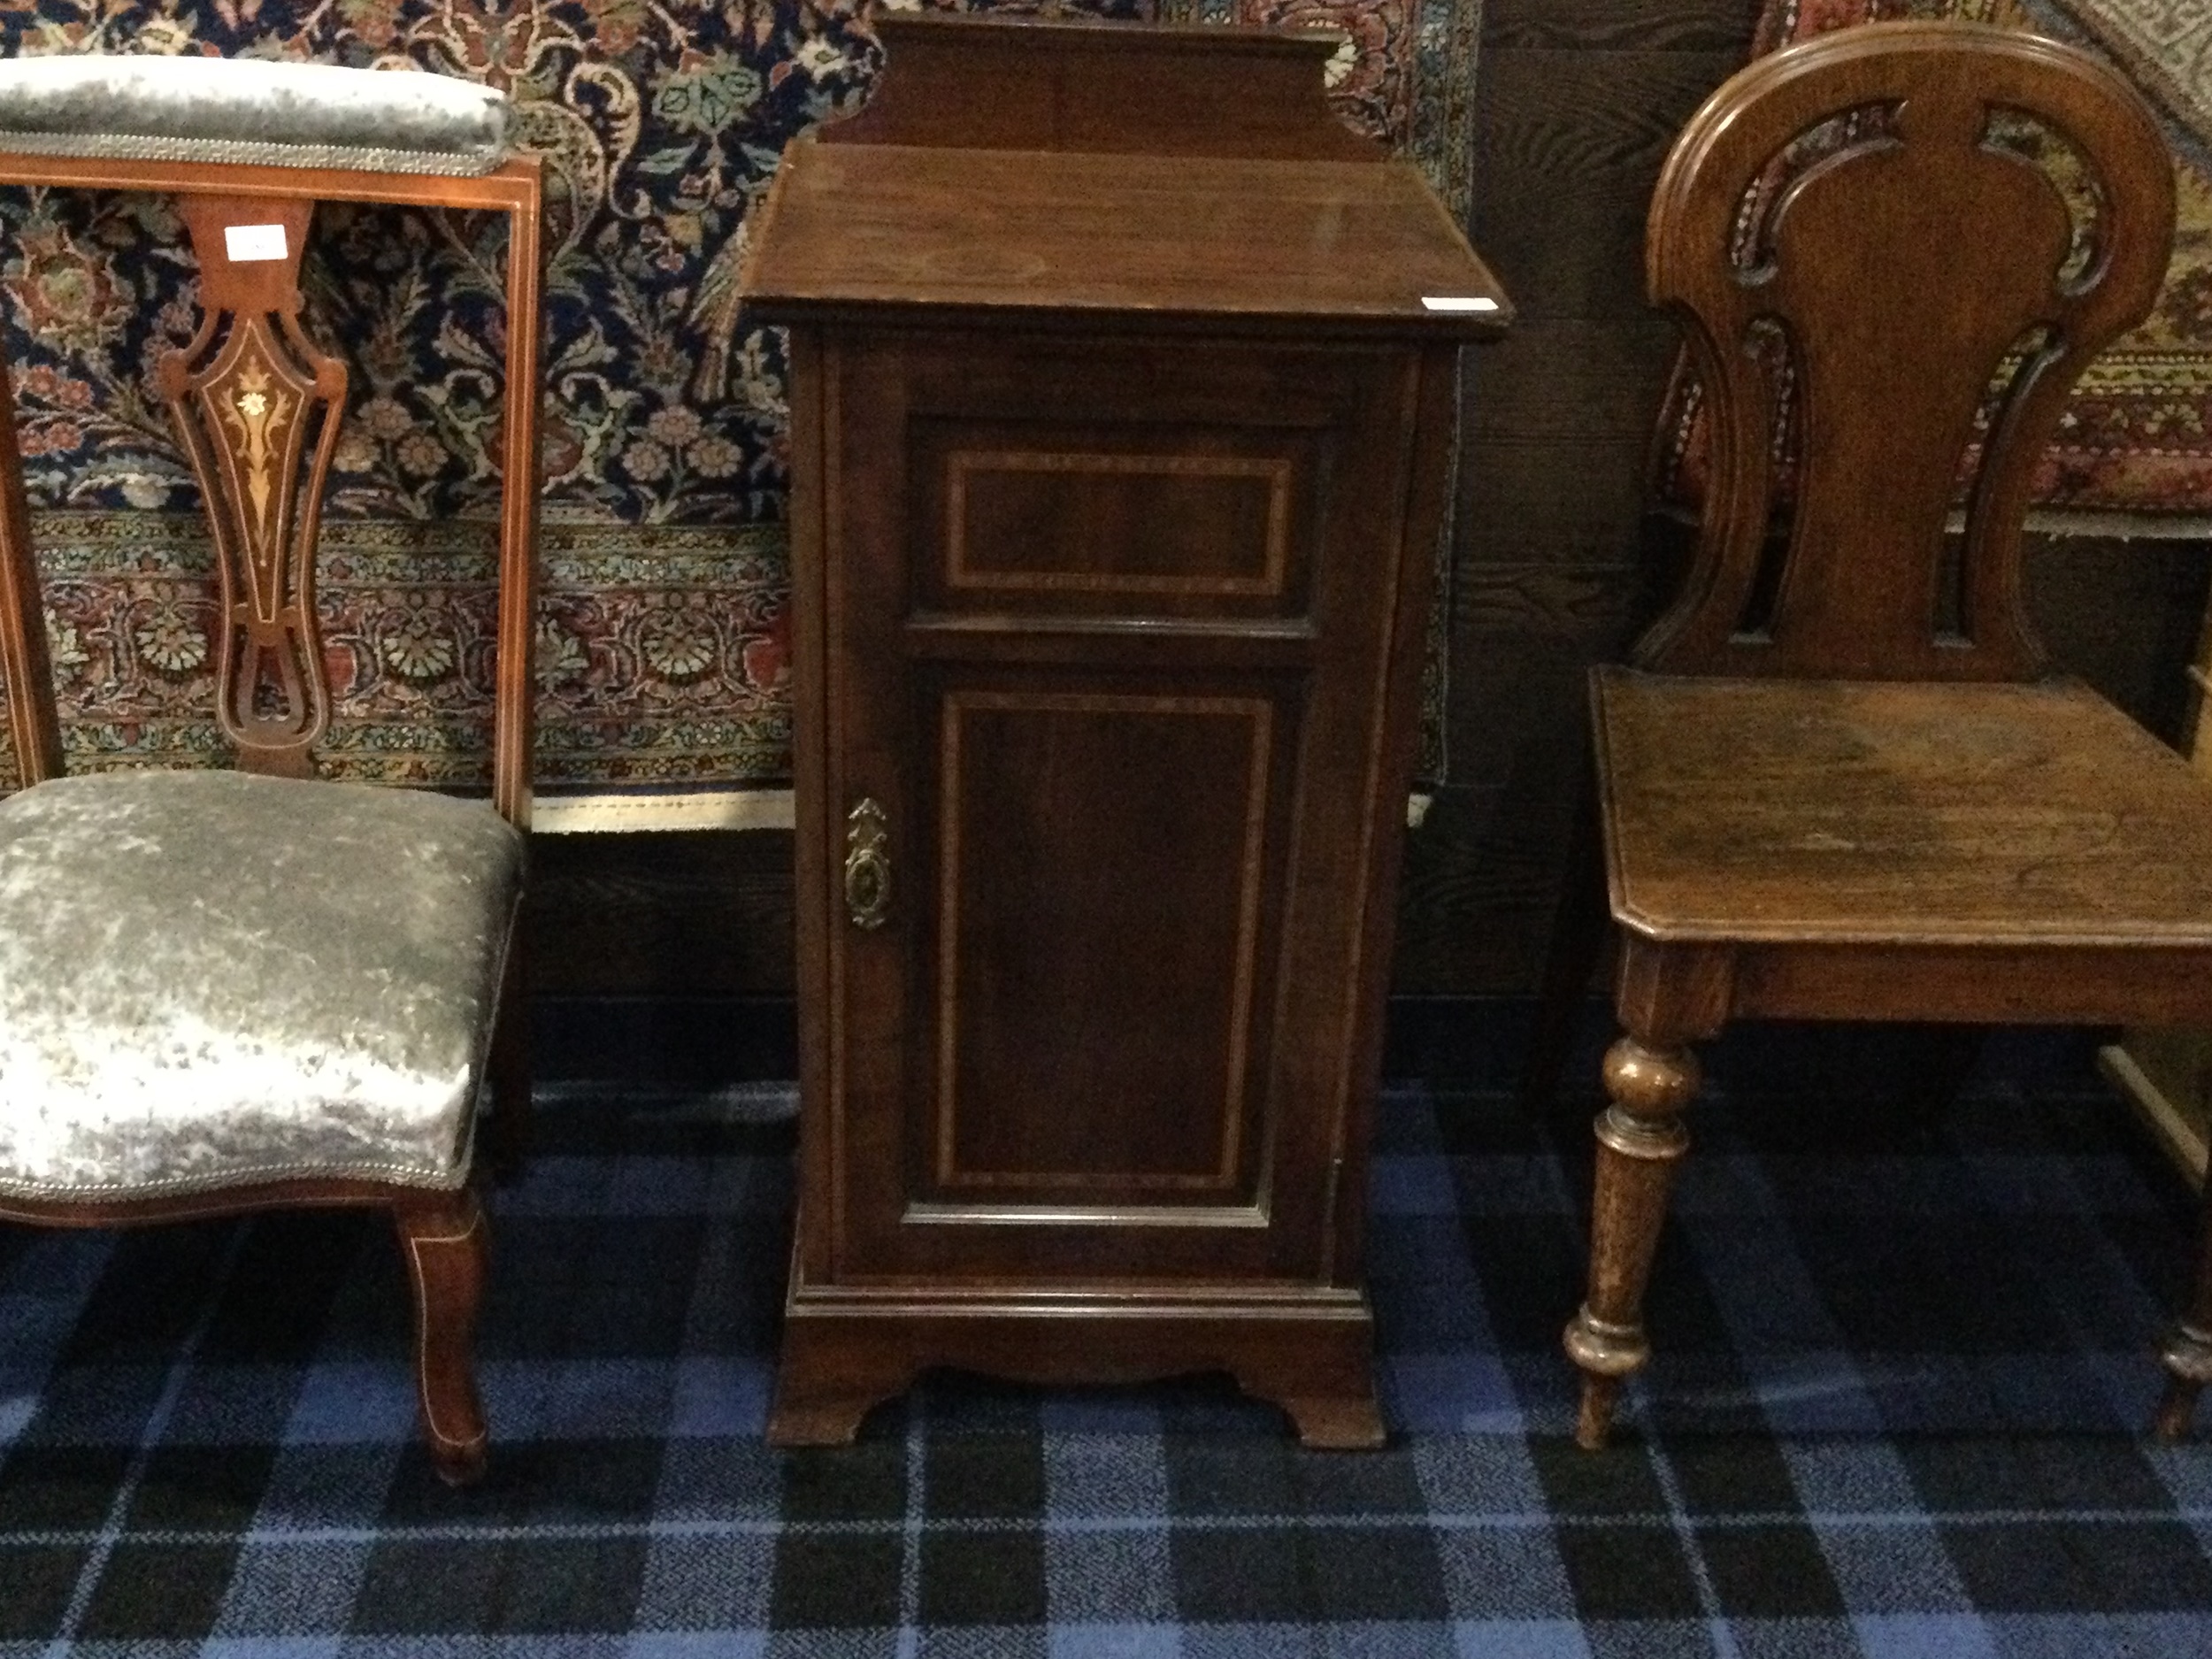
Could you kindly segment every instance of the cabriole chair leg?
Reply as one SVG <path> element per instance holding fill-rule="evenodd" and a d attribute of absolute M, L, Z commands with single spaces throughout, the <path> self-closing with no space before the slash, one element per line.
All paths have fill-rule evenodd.
<path fill-rule="evenodd" d="M 487 1429 L 476 1387 L 472 1352 L 473 1334 L 488 1263 L 488 1228 L 475 1193 L 465 1188 L 452 1194 L 434 1194 L 396 1208 L 395 1219 L 414 1294 L 419 1397 L 426 1432 L 437 1473 L 449 1486 L 469 1485 L 482 1477 L 486 1461 Z"/>

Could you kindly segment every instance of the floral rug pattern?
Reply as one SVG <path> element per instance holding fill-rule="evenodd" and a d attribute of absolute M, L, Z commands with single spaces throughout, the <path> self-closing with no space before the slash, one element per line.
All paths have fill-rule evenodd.
<path fill-rule="evenodd" d="M 127 51 L 305 58 L 369 66 L 403 62 L 503 87 L 518 101 L 524 142 L 548 162 L 540 780 L 555 785 L 744 785 L 787 777 L 790 718 L 783 648 L 785 368 L 778 332 L 748 326 L 734 303 L 747 221 L 790 136 L 863 100 L 881 58 L 861 0 L 11 0 L 0 8 L 0 49 L 11 53 Z M 348 359 L 353 388 L 326 505 L 321 607 L 340 721 L 321 757 L 326 775 L 432 783 L 481 780 L 491 681 L 490 525 L 497 503 L 503 226 L 496 216 L 328 204 L 319 211 L 303 275 L 310 330 Z M 71 765 L 216 760 L 221 749 L 207 710 L 212 598 L 194 485 L 153 388 L 154 365 L 192 333 L 196 271 L 173 207 L 156 196 L 0 189 L 0 296 L 37 545 L 50 580 L 54 654 Z M 940 8 L 1335 27 L 1351 38 L 1329 71 L 1339 112 L 1416 158 L 1463 218 L 1471 189 L 1471 73 L 1479 0 L 1021 0 L 972 4 Z"/>
<path fill-rule="evenodd" d="M 2078 383 L 2039 469 L 2033 498 L 2049 528 L 2105 527 L 2108 515 L 2123 515 L 2130 534 L 2201 535 L 2212 509 L 2212 144 L 2180 106 L 2154 97 L 2175 160 L 2178 211 L 2174 256 L 2153 315 L 2093 362 Z M 2048 0 L 1767 0 L 1755 38 L 1755 55 L 1839 27 L 1902 16 L 1952 17 L 2035 30 L 2115 54 L 2107 31 L 2084 26 L 2113 0 L 2068 0 L 2064 11 Z M 1702 498 L 1706 455 L 1695 382 L 1679 367 L 1661 425 L 1657 485 L 1663 500 L 1692 511 Z"/>

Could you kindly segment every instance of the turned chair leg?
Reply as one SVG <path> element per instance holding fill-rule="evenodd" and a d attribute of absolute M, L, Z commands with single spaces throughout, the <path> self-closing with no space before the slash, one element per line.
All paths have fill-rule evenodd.
<path fill-rule="evenodd" d="M 395 1208 L 396 1227 L 412 1285 L 416 1310 L 419 1394 L 424 1425 L 437 1473 L 449 1486 L 469 1485 L 483 1475 L 488 1433 L 476 1388 L 472 1352 L 473 1333 L 488 1265 L 488 1229 L 475 1193 L 465 1188 L 451 1194 L 426 1194 L 420 1202 L 404 1202 Z"/>
<path fill-rule="evenodd" d="M 2178 1440 L 2189 1434 L 2200 1393 L 2212 1379 L 2212 1177 L 2208 1178 L 2200 1240 L 2200 1256 L 2195 1287 L 2188 1310 L 2177 1321 L 2163 1347 L 2161 1359 L 2170 1376 L 2154 1419 L 2154 1433 L 2167 1440 Z"/>
<path fill-rule="evenodd" d="M 1686 1047 L 1649 1048 L 1632 1036 L 1623 1036 L 1606 1053 L 1603 1074 L 1611 1105 L 1596 1119 L 1597 1156 L 1589 1286 L 1586 1299 L 1563 1335 L 1566 1352 L 1585 1376 L 1576 1441 L 1589 1451 L 1604 1447 L 1624 1380 L 1647 1361 L 1650 1353 L 1641 1322 L 1642 1303 L 1675 1167 L 1687 1148 L 1687 1134 L 1678 1118 L 1695 1094 L 1700 1079 L 1699 1062 Z"/>

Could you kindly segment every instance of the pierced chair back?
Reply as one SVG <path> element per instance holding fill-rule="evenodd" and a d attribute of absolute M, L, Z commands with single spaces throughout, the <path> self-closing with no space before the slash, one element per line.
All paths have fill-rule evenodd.
<path fill-rule="evenodd" d="M 1692 570 L 1677 602 L 1638 646 L 1636 664 L 1663 672 L 1854 679 L 2017 680 L 2037 676 L 2047 660 L 2021 604 L 2019 538 L 2033 472 L 2070 385 L 2106 343 L 2148 313 L 2166 267 L 2175 216 L 2171 161 L 2145 104 L 2116 72 L 2080 52 L 2012 31 L 1910 23 L 1855 28 L 1767 58 L 1735 77 L 1697 113 L 1671 152 L 1649 211 L 1648 291 L 1682 323 L 1710 411 L 1714 472 Z M 1793 521 L 1778 547 L 1770 538 L 1786 423 L 1796 459 Z M 1948 558 L 1945 534 L 1970 449 L 1962 552 Z"/>

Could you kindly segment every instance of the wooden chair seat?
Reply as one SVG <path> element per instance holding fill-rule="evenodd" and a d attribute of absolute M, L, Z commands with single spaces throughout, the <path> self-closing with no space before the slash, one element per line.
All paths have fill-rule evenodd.
<path fill-rule="evenodd" d="M 2212 782 L 2083 684 L 2066 679 L 2028 684 L 1935 685 L 1916 682 L 1732 680 L 1608 669 L 1594 675 L 1593 701 L 1614 914 L 1622 926 L 1652 941 L 1778 945 L 2212 948 Z"/>

